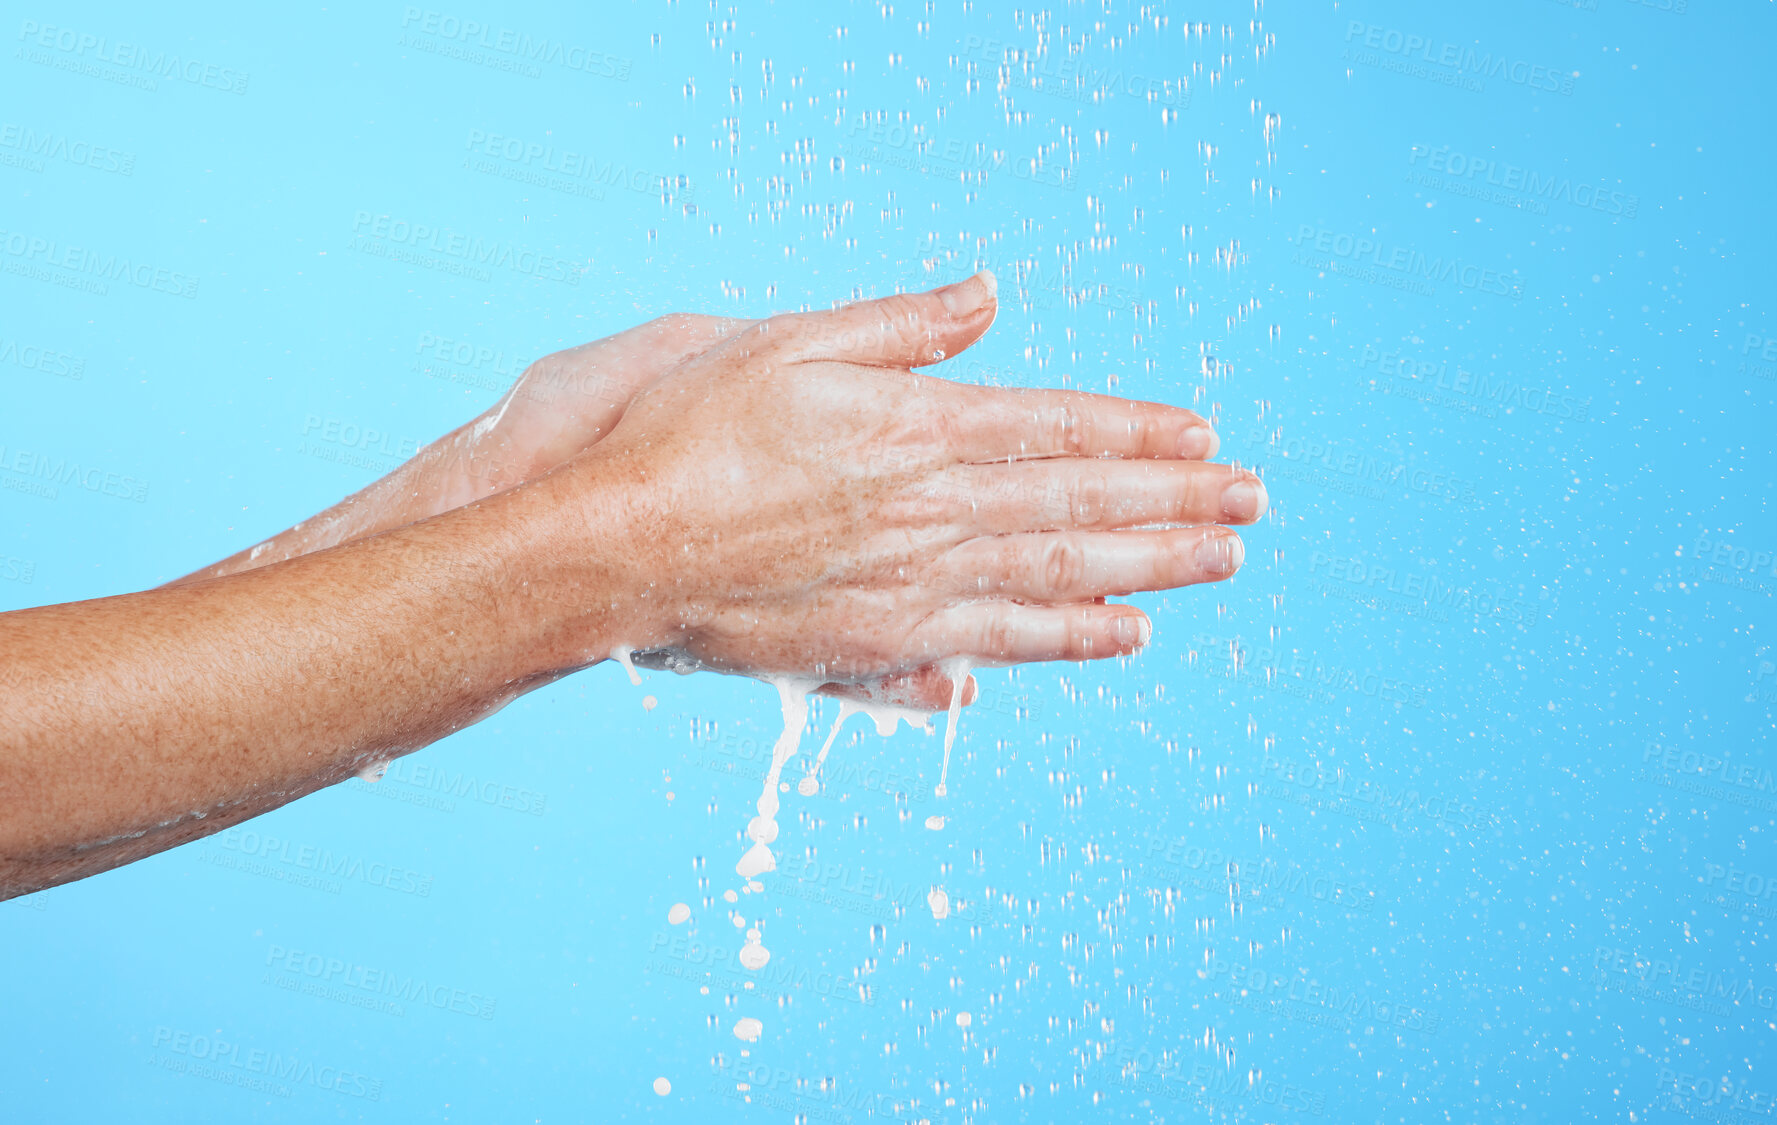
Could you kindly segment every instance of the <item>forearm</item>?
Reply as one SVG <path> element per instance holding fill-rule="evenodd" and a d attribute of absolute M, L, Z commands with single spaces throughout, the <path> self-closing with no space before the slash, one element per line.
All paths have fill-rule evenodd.
<path fill-rule="evenodd" d="M 485 439 L 484 421 L 478 418 L 430 443 L 403 465 L 331 507 L 262 542 L 167 584 L 174 586 L 248 571 L 344 544 L 423 520 L 509 489 L 539 473 L 525 457 L 496 448 Z"/>
<path fill-rule="evenodd" d="M 548 477 L 524 488 L 408 527 L 240 575 L 93 601 L 0 614 L 0 650 L 7 653 L 0 727 L 0 895 L 14 895 L 99 872 L 237 823 L 472 724 L 526 691 L 601 658 L 636 631 L 626 579 L 588 547 L 584 515 L 563 519 L 564 504 Z M 628 532 L 611 526 L 609 542 L 621 542 Z"/>

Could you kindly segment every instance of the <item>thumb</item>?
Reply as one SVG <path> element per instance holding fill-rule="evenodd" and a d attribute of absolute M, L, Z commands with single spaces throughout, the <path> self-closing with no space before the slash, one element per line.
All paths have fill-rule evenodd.
<path fill-rule="evenodd" d="M 986 269 L 961 282 L 920 293 L 902 294 L 856 303 L 826 312 L 795 314 L 773 318 L 769 325 L 779 355 L 789 362 L 829 361 L 908 368 L 935 364 L 969 347 L 989 329 L 997 311 L 997 279 Z"/>

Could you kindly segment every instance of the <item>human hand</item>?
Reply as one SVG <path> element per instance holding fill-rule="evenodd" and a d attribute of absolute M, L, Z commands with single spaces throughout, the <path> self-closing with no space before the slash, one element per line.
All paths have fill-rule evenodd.
<path fill-rule="evenodd" d="M 543 357 L 531 363 L 495 405 L 432 445 L 415 460 L 428 462 L 430 509 L 411 516 L 424 518 L 540 476 L 584 451 L 611 431 L 639 390 L 668 371 L 757 322 L 751 320 L 678 313 L 662 316 L 630 329 Z"/>
<path fill-rule="evenodd" d="M 993 278 L 985 273 L 948 288 L 761 321 L 641 389 L 610 435 L 561 471 L 623 486 L 632 530 L 624 549 L 649 585 L 633 601 L 630 646 L 677 666 L 820 679 L 832 690 L 936 710 L 950 702 L 951 686 L 937 662 L 958 656 L 980 666 L 1129 654 L 1146 642 L 1152 625 L 1139 610 L 1103 598 L 1223 579 L 1240 567 L 1244 548 L 1224 523 L 1251 523 L 1266 511 L 1266 491 L 1253 473 L 1203 461 L 1219 444 L 1206 422 L 1188 410 L 1081 393 L 987 388 L 947 382 L 911 371 L 959 353 L 988 329 L 996 309 Z"/>
<path fill-rule="evenodd" d="M 608 337 L 548 355 L 532 363 L 500 400 L 480 415 L 420 449 L 408 462 L 328 509 L 267 540 L 175 581 L 174 585 L 239 573 L 340 545 L 432 517 L 513 488 L 546 473 L 580 453 L 611 431 L 639 387 L 755 322 L 689 314 L 671 314 Z"/>

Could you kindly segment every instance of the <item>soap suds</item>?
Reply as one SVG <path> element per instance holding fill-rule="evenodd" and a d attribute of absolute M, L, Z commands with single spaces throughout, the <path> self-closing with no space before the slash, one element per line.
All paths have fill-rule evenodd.
<path fill-rule="evenodd" d="M 658 701 L 656 697 L 652 695 L 648 695 L 643 698 L 642 705 L 646 711 L 651 711 L 658 706 Z M 639 683 L 639 679 L 635 682 Z"/>
<path fill-rule="evenodd" d="M 768 845 L 777 837 L 776 814 L 779 808 L 778 786 L 783 765 L 796 753 L 808 719 L 808 692 L 817 684 L 813 681 L 780 678 L 771 681 L 778 688 L 784 721 L 784 729 L 773 749 L 772 759 L 756 806 L 758 815 L 749 822 L 747 834 L 755 843 L 736 865 L 736 873 L 749 880 L 762 873 L 775 869 L 775 858 Z"/>
<path fill-rule="evenodd" d="M 762 1033 L 763 1027 L 761 1020 L 751 1017 L 743 1017 L 734 1025 L 733 1034 L 744 1042 L 756 1042 Z"/>
<path fill-rule="evenodd" d="M 670 1081 L 666 1077 L 662 1076 L 657 1078 L 653 1081 L 652 1088 L 656 1094 L 663 1097 L 667 1096 L 671 1093 L 672 1085 Z"/>
<path fill-rule="evenodd" d="M 749 970 L 755 971 L 761 968 L 770 960 L 771 954 L 762 944 L 760 931 L 755 928 L 748 931 L 747 940 L 738 957 L 743 966 Z"/>
<path fill-rule="evenodd" d="M 684 903 L 677 903 L 670 908 L 667 917 L 669 924 L 676 925 L 686 922 L 691 916 L 690 907 Z"/>
<path fill-rule="evenodd" d="M 955 1016 L 955 1021 L 958 1027 L 967 1028 L 971 1026 L 972 1022 L 972 1015 L 968 1012 L 960 1012 Z"/>
<path fill-rule="evenodd" d="M 632 685 L 641 686 L 642 680 L 632 659 L 633 649 L 626 646 L 620 646 L 612 650 L 611 658 L 617 660 L 626 670 Z"/>
<path fill-rule="evenodd" d="M 935 886 L 928 895 L 928 904 L 935 920 L 943 920 L 949 916 L 949 899 L 945 890 Z"/>
<path fill-rule="evenodd" d="M 849 700 L 841 700 L 838 714 L 811 770 L 798 784 L 798 792 L 805 797 L 815 795 L 819 787 L 818 774 L 827 757 L 841 727 L 849 716 L 858 712 L 859 708 Z"/>
<path fill-rule="evenodd" d="M 925 826 L 928 830 L 939 831 L 945 827 L 946 821 L 946 817 L 939 815 L 928 816 L 925 822 Z"/>
<path fill-rule="evenodd" d="M 376 783 L 383 778 L 390 763 L 386 761 L 370 763 L 358 771 L 357 777 L 368 783 Z"/>
<path fill-rule="evenodd" d="M 947 796 L 947 778 L 952 748 L 957 731 L 963 694 L 969 674 L 970 662 L 967 658 L 956 658 L 942 662 L 940 666 L 951 679 L 953 688 L 948 713 L 948 720 L 945 734 L 943 763 L 940 780 L 934 791 L 937 797 Z"/>

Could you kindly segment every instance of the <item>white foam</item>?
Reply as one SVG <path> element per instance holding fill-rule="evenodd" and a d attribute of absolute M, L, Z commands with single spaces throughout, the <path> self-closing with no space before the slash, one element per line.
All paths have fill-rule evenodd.
<path fill-rule="evenodd" d="M 745 969 L 756 971 L 761 968 L 770 960 L 771 954 L 762 944 L 760 931 L 756 928 L 748 930 L 746 943 L 737 957 Z"/>
<path fill-rule="evenodd" d="M 744 1042 L 756 1042 L 762 1033 L 763 1025 L 761 1021 L 752 1017 L 743 1017 L 734 1025 L 733 1034 Z"/>
<path fill-rule="evenodd" d="M 827 757 L 841 727 L 849 716 L 858 712 L 862 709 L 851 700 L 842 699 L 837 717 L 834 722 L 810 772 L 798 784 L 798 792 L 803 796 L 813 796 L 819 790 L 818 774 Z"/>
<path fill-rule="evenodd" d="M 937 797 L 947 796 L 947 778 L 952 748 L 957 731 L 963 694 L 971 664 L 967 657 L 944 660 L 939 666 L 952 680 L 952 693 L 948 711 L 948 719 L 945 735 L 943 764 L 940 779 L 934 791 Z"/>
<path fill-rule="evenodd" d="M 658 701 L 656 697 L 652 695 L 648 695 L 643 698 L 642 705 L 646 711 L 651 711 L 658 706 Z"/>
<path fill-rule="evenodd" d="M 767 845 L 778 835 L 775 816 L 780 807 L 778 789 L 782 767 L 797 752 L 808 717 L 808 692 L 818 685 L 816 681 L 784 678 L 770 680 L 778 690 L 785 726 L 773 750 L 772 759 L 756 806 L 758 815 L 749 824 L 748 835 L 755 843 L 736 865 L 736 872 L 749 881 L 761 873 L 775 869 L 775 858 Z"/>
<path fill-rule="evenodd" d="M 736 864 L 736 872 L 744 878 L 751 879 L 758 875 L 775 870 L 775 858 L 769 847 L 763 842 L 756 841 Z"/>
<path fill-rule="evenodd" d="M 664 1097 L 670 1095 L 672 1088 L 672 1084 L 666 1077 L 662 1076 L 656 1078 L 652 1084 L 653 1091 L 658 1095 Z"/>
<path fill-rule="evenodd" d="M 667 917 L 669 924 L 676 925 L 686 922 L 691 917 L 691 911 L 688 905 L 684 903 L 676 903 L 669 910 Z"/>
<path fill-rule="evenodd" d="M 949 916 L 949 900 L 946 892 L 943 888 L 934 887 L 928 895 L 928 904 L 935 920 L 943 920 Z"/>
<path fill-rule="evenodd" d="M 386 761 L 369 763 L 357 772 L 357 777 L 369 783 L 376 783 L 383 778 L 390 763 Z"/>
<path fill-rule="evenodd" d="M 632 656 L 634 650 L 627 646 L 620 646 L 612 649 L 611 658 L 621 663 L 626 670 L 632 685 L 641 686 L 642 680 L 633 662 Z"/>
<path fill-rule="evenodd" d="M 954 1019 L 958 1027 L 965 1028 L 971 1027 L 972 1022 L 972 1015 L 968 1012 L 959 1012 Z"/>
<path fill-rule="evenodd" d="M 946 821 L 946 817 L 939 815 L 928 816 L 925 822 L 925 827 L 930 830 L 936 831 L 940 831 L 945 827 Z"/>

